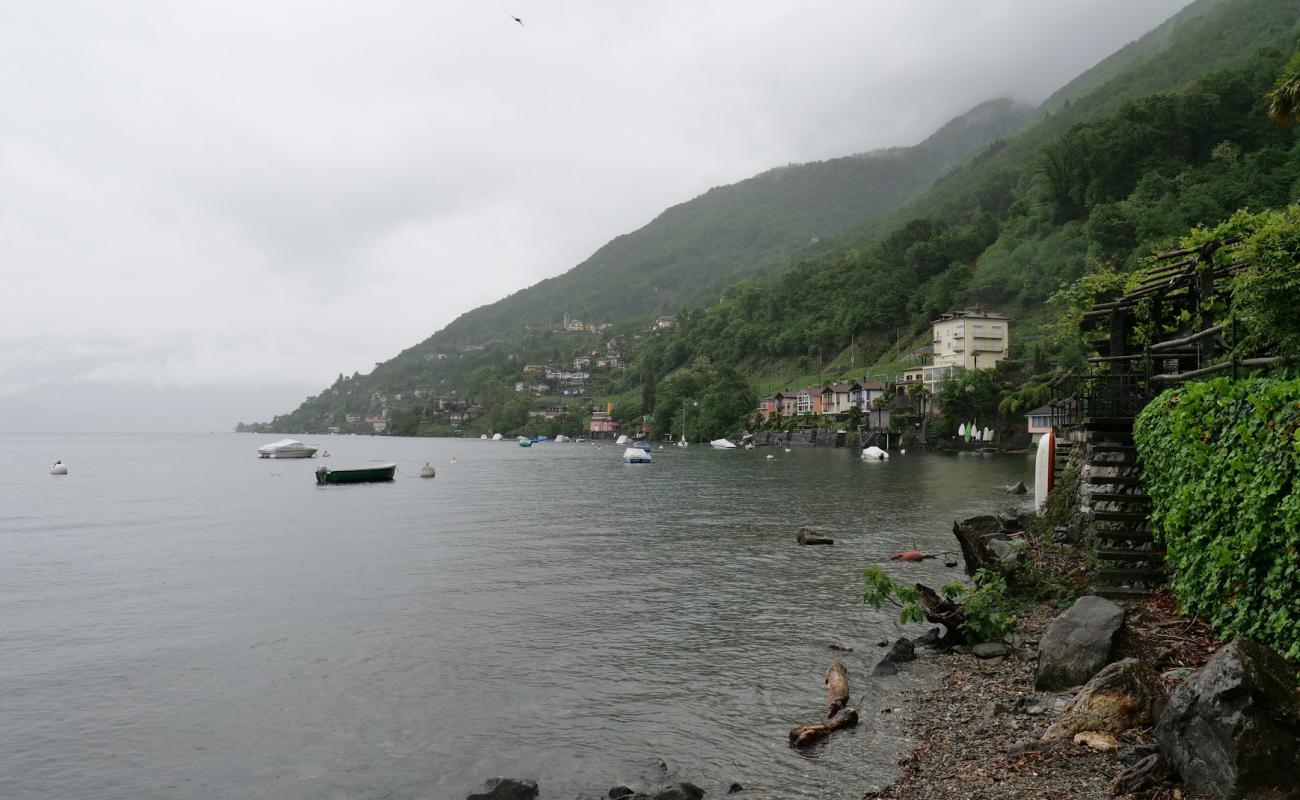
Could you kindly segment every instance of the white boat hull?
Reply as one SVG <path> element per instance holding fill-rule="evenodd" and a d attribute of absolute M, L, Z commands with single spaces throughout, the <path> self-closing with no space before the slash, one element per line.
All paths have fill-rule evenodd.
<path fill-rule="evenodd" d="M 1055 440 L 1053 434 L 1049 430 L 1039 439 L 1035 462 L 1034 501 L 1035 512 L 1041 512 L 1051 488 L 1053 463 L 1055 454 Z"/>

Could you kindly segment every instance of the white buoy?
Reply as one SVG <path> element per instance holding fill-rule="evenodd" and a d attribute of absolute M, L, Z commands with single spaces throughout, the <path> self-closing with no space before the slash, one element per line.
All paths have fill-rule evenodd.
<path fill-rule="evenodd" d="M 457 463 L 457 458 L 458 457 L 454 456 L 450 458 L 451 463 Z"/>
<path fill-rule="evenodd" d="M 786 453 L 790 453 L 791 452 L 791 448 L 788 447 L 784 449 L 785 454 Z"/>
<path fill-rule="evenodd" d="M 767 460 L 770 460 L 774 459 L 774 455 L 770 454 L 769 453 L 766 457 Z"/>
<path fill-rule="evenodd" d="M 56 461 L 50 470 L 50 474 L 55 475 L 68 475 L 68 467 L 60 461 Z"/>
<path fill-rule="evenodd" d="M 901 449 L 898 451 L 900 455 L 904 455 L 906 454 L 906 450 L 905 449 Z"/>
<path fill-rule="evenodd" d="M 436 474 L 435 468 L 430 463 L 426 462 L 426 464 L 420 471 L 420 477 L 425 478 L 434 478 Z"/>

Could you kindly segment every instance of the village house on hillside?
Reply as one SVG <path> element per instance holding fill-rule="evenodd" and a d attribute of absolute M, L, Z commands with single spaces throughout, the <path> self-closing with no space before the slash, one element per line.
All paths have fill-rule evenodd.
<path fill-rule="evenodd" d="M 873 411 L 877 398 L 886 395 L 889 389 L 888 384 L 881 382 L 862 382 L 853 381 L 811 386 L 798 390 L 785 389 L 760 399 L 757 410 L 765 421 L 778 412 L 784 418 L 811 415 L 823 415 L 843 419 L 854 406 L 867 414 Z M 878 415 L 877 425 L 888 425 L 887 419 Z"/>

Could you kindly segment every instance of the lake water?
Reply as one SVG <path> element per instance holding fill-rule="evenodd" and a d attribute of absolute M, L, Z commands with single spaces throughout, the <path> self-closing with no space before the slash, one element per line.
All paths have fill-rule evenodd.
<path fill-rule="evenodd" d="M 0 434 L 0 798 L 392 798 L 461 798 L 494 774 L 537 778 L 547 799 L 654 781 L 661 758 L 673 774 L 719 795 L 732 780 L 772 797 L 853 798 L 892 775 L 901 744 L 887 709 L 918 676 L 871 679 L 880 639 L 897 635 L 896 618 L 861 604 L 860 569 L 901 549 L 952 550 L 951 520 L 1009 505 L 1000 487 L 1032 474 L 1027 456 L 897 455 L 886 463 L 864 463 L 849 450 L 663 450 L 651 465 L 623 465 L 614 446 L 363 437 L 306 437 L 331 452 L 330 459 L 260 461 L 254 451 L 274 435 L 149 436 Z M 843 656 L 863 725 L 805 754 L 785 743 L 790 725 L 820 719 L 832 641 L 856 648 Z M 316 487 L 312 471 L 372 460 L 396 460 L 401 474 L 392 484 Z M 939 583 L 958 572 L 934 562 L 889 565 L 900 576 Z M 834 547 L 799 547 L 793 537 L 806 524 L 837 538 Z M 434 481 L 413 477 L 427 460 L 438 468 Z M 70 465 L 68 477 L 46 474 L 55 458 Z"/>

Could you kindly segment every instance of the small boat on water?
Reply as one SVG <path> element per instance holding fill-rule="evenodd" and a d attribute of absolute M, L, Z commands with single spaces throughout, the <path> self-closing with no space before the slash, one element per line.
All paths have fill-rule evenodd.
<path fill-rule="evenodd" d="M 634 447 L 629 447 L 624 450 L 623 458 L 624 462 L 629 464 L 638 463 L 652 463 L 652 457 L 649 451 L 645 449 Z"/>
<path fill-rule="evenodd" d="M 571 438 L 565 435 L 561 434 L 555 437 L 554 441 L 557 443 L 563 443 L 570 442 Z"/>
<path fill-rule="evenodd" d="M 307 445 L 300 441 L 286 438 L 273 443 L 261 446 L 258 450 L 259 457 L 264 458 L 282 459 L 291 458 L 310 458 L 316 454 L 318 447 Z"/>
<path fill-rule="evenodd" d="M 630 447 L 647 451 L 647 452 L 652 449 L 651 444 L 646 439 L 635 439 L 630 445 Z"/>
<path fill-rule="evenodd" d="M 736 449 L 737 445 L 724 438 L 709 441 L 711 446 L 718 449 Z"/>
<path fill-rule="evenodd" d="M 518 437 L 518 445 L 521 447 L 531 447 L 533 443 L 532 439 L 525 437 Z"/>
<path fill-rule="evenodd" d="M 68 475 L 68 467 L 59 460 L 54 463 L 50 470 L 50 475 Z"/>
<path fill-rule="evenodd" d="M 396 468 L 396 463 L 388 463 L 343 469 L 333 469 L 323 466 L 318 468 L 315 473 L 317 485 L 387 482 L 393 481 Z"/>
<path fill-rule="evenodd" d="M 502 434 L 498 432 L 493 434 L 494 435 L 490 438 L 494 441 L 501 441 L 503 438 Z"/>
<path fill-rule="evenodd" d="M 620 435 L 615 441 L 615 445 L 627 445 L 630 441 L 628 436 L 624 435 Z"/>
<path fill-rule="evenodd" d="M 861 458 L 865 460 L 886 460 L 890 457 L 887 452 L 876 446 L 873 445 L 866 448 L 862 451 Z"/>
<path fill-rule="evenodd" d="M 486 440 L 490 437 L 485 433 L 480 435 L 480 440 Z"/>

